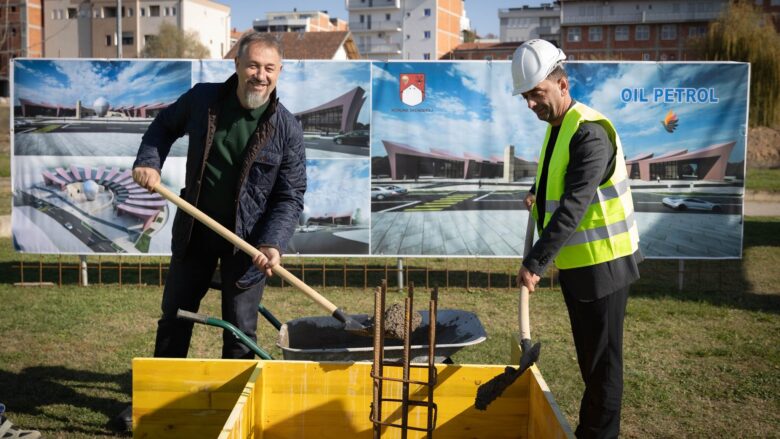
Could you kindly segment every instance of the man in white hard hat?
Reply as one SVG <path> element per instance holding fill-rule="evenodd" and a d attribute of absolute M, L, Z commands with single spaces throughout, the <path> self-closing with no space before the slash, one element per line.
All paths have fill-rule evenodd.
<path fill-rule="evenodd" d="M 622 333 L 629 285 L 639 278 L 638 264 L 642 259 L 629 184 L 620 140 L 613 125 L 604 115 L 571 98 L 567 74 L 563 66 L 565 54 L 549 42 L 537 39 L 526 42 L 515 51 L 512 62 L 513 94 L 522 96 L 539 119 L 549 124 L 541 152 L 535 182 L 523 201 L 534 216 L 540 237 L 524 260 L 518 274 L 518 280 L 532 292 L 550 262 L 554 262 L 559 271 L 559 279 L 569 314 L 579 365 L 585 389 L 580 408 L 577 437 L 599 438 L 618 437 L 623 383 Z"/>

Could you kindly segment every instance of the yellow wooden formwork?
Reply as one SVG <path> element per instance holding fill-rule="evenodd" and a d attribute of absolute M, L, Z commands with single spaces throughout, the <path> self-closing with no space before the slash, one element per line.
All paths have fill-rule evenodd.
<path fill-rule="evenodd" d="M 370 363 L 309 362 L 303 361 L 135 359 L 133 363 L 133 423 L 135 438 L 241 438 L 274 439 L 307 438 L 372 438 L 374 430 L 369 416 L 373 395 Z M 438 381 L 434 391 L 434 401 L 438 407 L 435 438 L 556 438 L 573 437 L 564 417 L 560 412 L 539 371 L 534 365 L 484 411 L 477 411 L 473 406 L 478 386 L 504 371 L 504 365 L 437 365 Z M 383 403 L 382 416 L 386 422 L 400 423 L 400 404 Z M 410 408 L 409 425 L 425 428 L 426 408 Z M 385 398 L 401 398 L 401 384 L 385 381 L 383 389 Z M 422 386 L 412 384 L 410 388 L 410 398 L 424 400 L 428 391 Z M 412 368 L 412 380 L 426 381 L 425 368 Z M 396 428 L 385 428 L 382 438 L 400 438 L 402 432 Z M 385 368 L 385 376 L 401 378 L 401 368 Z M 408 438 L 425 438 L 423 432 L 409 431 Z"/>

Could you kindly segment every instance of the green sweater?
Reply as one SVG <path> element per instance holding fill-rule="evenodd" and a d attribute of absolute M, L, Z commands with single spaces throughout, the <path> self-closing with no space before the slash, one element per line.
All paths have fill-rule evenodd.
<path fill-rule="evenodd" d="M 234 228 L 235 202 L 238 195 L 237 190 L 238 179 L 248 141 L 256 129 L 259 121 L 268 106 L 268 102 L 256 109 L 250 110 L 242 107 L 234 91 L 223 103 L 217 118 L 217 126 L 210 151 L 207 158 L 202 187 L 198 204 L 202 211 L 230 230 Z"/>

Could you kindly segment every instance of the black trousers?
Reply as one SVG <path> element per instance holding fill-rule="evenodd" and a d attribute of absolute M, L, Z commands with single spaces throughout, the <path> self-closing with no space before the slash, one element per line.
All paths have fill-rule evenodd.
<path fill-rule="evenodd" d="M 201 301 L 210 287 L 212 278 L 218 265 L 220 269 L 222 297 L 222 319 L 234 325 L 256 342 L 258 306 L 262 297 L 265 280 L 247 289 L 241 289 L 236 286 L 236 282 L 244 273 L 251 262 L 251 258 L 240 252 L 233 255 L 233 247 L 224 239 L 196 221 L 193 231 L 189 250 L 184 258 L 172 257 L 164 289 L 162 303 L 162 316 L 158 323 L 154 356 L 159 357 L 186 358 L 188 353 L 194 323 L 175 317 L 178 309 L 197 312 Z M 223 329 L 222 358 L 235 359 L 252 359 L 254 354 L 228 331 Z"/>
<path fill-rule="evenodd" d="M 578 361 L 585 389 L 581 402 L 579 416 L 579 424 L 574 434 L 579 438 L 614 438 L 619 436 L 623 385 L 623 325 L 629 288 L 625 287 L 599 299 L 588 301 L 577 300 L 572 292 L 576 286 L 562 285 L 565 301 L 568 309 Z"/>

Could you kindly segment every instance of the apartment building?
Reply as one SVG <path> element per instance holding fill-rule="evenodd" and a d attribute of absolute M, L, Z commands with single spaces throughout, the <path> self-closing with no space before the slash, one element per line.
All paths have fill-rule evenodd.
<path fill-rule="evenodd" d="M 336 17 L 331 18 L 326 11 L 298 11 L 295 9 L 291 12 L 266 12 L 266 19 L 255 19 L 253 22 L 253 29 L 259 32 L 315 32 L 344 31 L 348 30 L 347 22 Z"/>
<path fill-rule="evenodd" d="M 631 1 L 595 1 L 559 0 L 561 12 L 561 47 L 571 60 L 599 59 L 659 61 L 689 59 L 688 39 L 705 34 L 709 23 L 717 19 L 728 4 L 730 0 L 703 0 L 692 2 L 673 0 Z"/>
<path fill-rule="evenodd" d="M 41 57 L 43 53 L 42 6 L 42 0 L 12 0 L 0 3 L 0 54 L 0 96 L 9 96 L 9 60 L 17 57 Z"/>
<path fill-rule="evenodd" d="M 525 5 L 515 8 L 499 9 L 498 14 L 500 27 L 499 36 L 500 42 L 523 42 L 531 39 L 540 38 L 557 43 L 560 33 L 560 8 L 550 3 L 542 3 L 537 7 Z"/>
<path fill-rule="evenodd" d="M 80 57 L 113 58 L 117 57 L 117 44 L 122 44 L 122 56 L 128 58 L 139 58 L 148 40 L 157 36 L 161 24 L 165 22 L 174 24 L 182 30 L 197 32 L 200 42 L 209 49 L 211 58 L 221 58 L 230 48 L 230 7 L 210 0 L 122 0 L 121 11 L 117 11 L 117 0 L 46 0 L 44 4 L 44 53 L 46 57 Z M 117 35 L 117 14 L 121 14 L 121 35 Z"/>
<path fill-rule="evenodd" d="M 349 15 L 348 24 L 362 56 L 369 59 L 408 59 L 431 60 L 438 59 L 463 42 L 462 30 L 469 28 L 469 21 L 465 13 L 464 0 L 345 0 Z"/>

